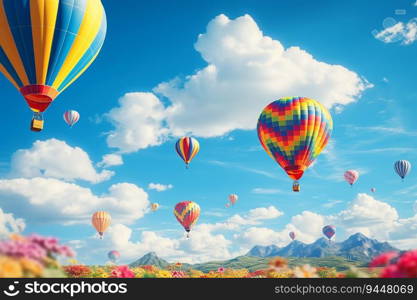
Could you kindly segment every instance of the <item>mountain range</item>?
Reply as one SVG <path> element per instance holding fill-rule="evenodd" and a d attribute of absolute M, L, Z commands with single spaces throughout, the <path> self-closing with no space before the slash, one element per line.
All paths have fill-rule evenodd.
<path fill-rule="evenodd" d="M 342 242 L 337 242 L 326 240 L 325 238 L 321 238 L 310 244 L 306 244 L 302 242 L 295 240 L 286 246 L 281 248 L 274 245 L 266 246 L 254 246 L 247 254 L 247 256 L 270 257 L 276 256 L 287 257 L 311 257 L 320 258 L 332 256 L 337 256 L 346 258 L 350 260 L 359 261 L 368 261 L 375 256 L 388 251 L 398 250 L 386 242 L 380 242 L 374 239 L 370 239 L 361 233 L 357 233 Z"/>
<path fill-rule="evenodd" d="M 279 256 L 288 258 L 289 266 L 306 264 L 307 263 L 316 266 L 321 266 L 334 267 L 339 270 L 347 269 L 350 265 L 364 266 L 375 256 L 388 251 L 399 251 L 387 243 L 371 239 L 360 233 L 357 233 L 342 242 L 334 242 L 321 238 L 310 244 L 306 244 L 296 240 L 286 246 L 281 248 L 274 245 L 266 246 L 255 246 L 244 256 L 237 257 L 233 259 L 222 261 L 215 261 L 191 265 L 192 264 L 183 264 L 182 268 L 187 269 L 191 268 L 205 272 L 215 270 L 219 267 L 232 268 L 246 268 L 251 271 L 266 268 L 271 257 Z M 171 265 L 168 261 L 159 258 L 155 252 L 150 252 L 129 265 L 131 267 L 137 267 L 145 265 L 153 265 L 163 269 Z"/>

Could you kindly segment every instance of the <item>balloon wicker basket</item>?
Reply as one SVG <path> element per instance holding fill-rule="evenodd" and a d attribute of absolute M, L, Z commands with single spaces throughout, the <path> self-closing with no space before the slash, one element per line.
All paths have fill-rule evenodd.
<path fill-rule="evenodd" d="M 31 125 L 30 127 L 31 131 L 38 132 L 42 131 L 44 126 L 44 121 L 42 120 L 38 120 L 34 119 L 31 121 Z"/>

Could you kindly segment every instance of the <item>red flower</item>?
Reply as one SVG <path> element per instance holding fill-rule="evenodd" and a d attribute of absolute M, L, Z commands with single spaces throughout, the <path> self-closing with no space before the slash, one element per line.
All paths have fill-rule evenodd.
<path fill-rule="evenodd" d="M 225 270 L 225 268 L 221 267 L 219 267 L 217 271 L 219 273 L 223 273 Z"/>
<path fill-rule="evenodd" d="M 135 276 L 135 274 L 127 267 L 129 266 L 118 266 L 112 270 L 110 278 L 134 278 Z"/>
<path fill-rule="evenodd" d="M 417 278 L 417 250 L 413 250 L 405 253 L 401 256 L 397 263 L 397 266 L 401 272 L 405 274 L 407 278 Z"/>
<path fill-rule="evenodd" d="M 185 277 L 185 273 L 182 271 L 172 271 L 171 275 L 173 276 L 171 277 L 178 278 L 183 278 Z"/>
<path fill-rule="evenodd" d="M 390 251 L 392 252 L 387 252 L 380 255 L 374 258 L 373 259 L 369 265 L 370 268 L 376 267 L 385 266 L 389 264 L 394 258 L 398 257 L 398 252 L 394 251 Z"/>
<path fill-rule="evenodd" d="M 64 270 L 68 275 L 69 277 L 76 278 L 84 278 L 90 275 L 91 271 L 92 270 L 88 267 L 83 265 L 69 265 L 71 266 L 66 266 L 65 265 Z"/>
<path fill-rule="evenodd" d="M 406 276 L 399 270 L 398 266 L 394 264 L 386 267 L 383 269 L 380 275 L 381 278 L 405 278 Z"/>

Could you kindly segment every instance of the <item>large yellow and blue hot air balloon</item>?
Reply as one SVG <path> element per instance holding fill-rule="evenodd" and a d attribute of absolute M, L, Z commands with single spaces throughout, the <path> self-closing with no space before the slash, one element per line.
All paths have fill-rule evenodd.
<path fill-rule="evenodd" d="M 56 97 L 81 75 L 90 65 L 97 56 L 103 44 L 105 38 L 107 25 L 105 12 L 100 0 L 0 0 L 0 70 L 21 93 L 29 106 L 35 113 L 34 119 L 41 121 L 37 124 L 32 122 L 32 129 L 36 131 L 41 130 L 43 125 L 42 114 Z"/>
<path fill-rule="evenodd" d="M 259 140 L 267 153 L 283 168 L 290 178 L 294 179 L 293 191 L 299 191 L 299 185 L 297 181 L 302 177 L 304 172 L 312 163 L 325 147 L 328 143 L 333 126 L 332 117 L 325 107 L 315 100 L 303 97 L 289 97 L 282 98 L 271 103 L 264 109 L 259 118 L 257 128 Z"/>

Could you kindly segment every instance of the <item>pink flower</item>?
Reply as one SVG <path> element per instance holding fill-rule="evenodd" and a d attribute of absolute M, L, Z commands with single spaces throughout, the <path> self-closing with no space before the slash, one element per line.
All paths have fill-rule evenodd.
<path fill-rule="evenodd" d="M 111 273 L 111 278 L 134 278 L 135 276 L 135 274 L 127 267 L 129 266 L 119 266 L 115 268 L 114 268 Z"/>
<path fill-rule="evenodd" d="M 217 272 L 222 273 L 226 270 L 222 267 L 219 267 L 217 271 Z"/>
<path fill-rule="evenodd" d="M 398 257 L 398 252 L 394 251 L 390 251 L 392 252 L 387 252 L 380 255 L 374 258 L 373 259 L 369 265 L 370 268 L 376 267 L 385 266 L 389 264 L 394 258 Z"/>

